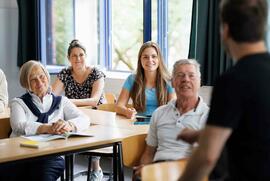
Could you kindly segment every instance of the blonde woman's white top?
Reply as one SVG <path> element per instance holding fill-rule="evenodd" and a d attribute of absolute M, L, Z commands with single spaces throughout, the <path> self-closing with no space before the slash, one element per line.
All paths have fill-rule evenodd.
<path fill-rule="evenodd" d="M 31 135 L 36 134 L 38 127 L 44 123 L 37 122 L 37 118 L 30 110 L 21 98 L 14 98 L 11 102 L 10 106 L 11 108 L 10 120 L 12 131 L 12 133 L 10 137 L 14 137 L 22 135 Z M 76 127 L 77 131 L 80 131 L 86 129 L 90 126 L 90 118 L 83 113 L 66 97 L 62 96 L 61 103 L 60 101 L 59 109 L 55 110 L 48 118 L 48 124 L 55 122 L 60 119 L 73 123 Z M 48 112 L 51 106 L 53 98 L 51 94 L 48 94 L 43 97 L 43 103 L 36 95 L 29 93 L 32 97 L 33 102 L 37 107 L 41 113 Z"/>

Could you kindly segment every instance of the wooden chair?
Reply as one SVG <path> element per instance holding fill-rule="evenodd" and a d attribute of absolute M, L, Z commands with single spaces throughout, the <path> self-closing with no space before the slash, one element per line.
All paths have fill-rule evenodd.
<path fill-rule="evenodd" d="M 101 104 L 96 108 L 99 110 L 107 111 L 111 112 L 115 112 L 115 104 L 108 103 L 110 104 Z"/>
<path fill-rule="evenodd" d="M 11 131 L 10 118 L 10 108 L 5 108 L 5 110 L 4 111 L 0 113 L 0 119 L 1 123 L 0 130 L 0 139 L 8 138 L 10 136 L 12 129 Z"/>
<path fill-rule="evenodd" d="M 116 102 L 116 96 L 112 93 L 106 93 L 104 94 L 107 101 L 107 104 L 115 104 Z"/>
<path fill-rule="evenodd" d="M 11 131 L 10 120 L 9 118 L 1 118 L 0 134 L 0 139 L 9 138 L 10 135 L 12 130 Z"/>
<path fill-rule="evenodd" d="M 171 161 L 156 163 L 144 166 L 142 169 L 142 181 L 164 181 L 162 180 L 170 181 L 174 181 L 178 179 L 181 175 L 187 163 L 187 160 L 185 159 L 183 160 L 175 161 Z M 205 181 L 209 180 L 206 178 L 202 180 Z"/>
<path fill-rule="evenodd" d="M 145 140 L 146 134 L 142 134 L 144 135 L 138 135 L 126 138 L 122 141 L 122 148 L 123 162 L 125 166 L 130 167 L 137 165 L 141 155 L 144 150 L 145 144 Z M 112 166 L 113 164 L 113 159 L 120 159 L 118 158 L 114 158 L 113 152 L 113 148 L 111 147 L 106 147 L 108 148 L 104 148 L 93 150 L 86 152 L 85 152 L 81 154 L 89 156 L 88 169 L 87 173 L 88 179 L 90 173 L 92 156 L 95 156 L 108 157 L 112 158 Z M 115 112 L 115 104 L 102 104 L 98 106 L 98 110 L 108 111 L 113 112 Z M 110 180 L 111 179 L 113 175 L 112 174 L 113 172 L 112 169 L 110 173 L 108 173 L 104 172 L 104 175 L 109 175 Z M 130 107 L 133 105 L 127 105 Z"/>
<path fill-rule="evenodd" d="M 146 143 L 145 144 L 145 139 L 147 135 L 148 134 L 140 134 L 142 135 L 137 135 L 125 138 L 122 142 L 122 150 L 123 162 L 124 166 L 129 167 L 131 167 L 130 168 L 138 165 L 141 157 L 144 151 Z"/>
<path fill-rule="evenodd" d="M 107 111 L 112 112 L 117 112 L 115 110 L 115 106 L 117 105 L 113 104 L 109 103 L 110 104 L 101 104 L 96 108 L 99 110 Z M 134 106 L 132 104 L 128 104 L 127 107 L 130 108 Z"/>
<path fill-rule="evenodd" d="M 143 134 L 139 135 L 136 135 L 125 138 L 122 140 L 121 144 L 118 145 L 119 158 L 118 159 L 123 161 L 120 161 L 120 165 L 117 166 L 119 176 L 122 177 L 124 177 L 123 168 L 123 166 L 129 167 L 131 168 L 138 165 L 142 154 L 145 148 L 146 142 L 145 144 L 145 139 L 147 134 Z M 132 175 L 132 180 L 134 180 L 133 176 Z"/>
<path fill-rule="evenodd" d="M 90 179 L 91 164 L 92 160 L 92 156 L 96 156 L 105 157 L 113 158 L 113 147 L 106 147 L 108 148 L 103 148 L 89 151 L 81 153 L 83 154 L 81 155 L 87 155 L 88 157 L 88 169 L 86 173 L 85 171 L 80 173 L 79 174 L 79 175 L 83 175 L 87 174 L 87 181 Z M 107 104 L 101 104 L 97 107 L 99 111 L 100 110 L 112 112 L 115 112 L 115 103 L 109 103 Z M 109 179 L 111 180 L 113 171 L 112 170 L 108 173 L 103 171 L 104 175 L 109 175 Z M 106 98 L 108 102 L 108 100 L 112 100 L 113 99 L 108 99 Z M 108 94 L 110 98 L 110 96 L 113 94 Z M 105 96 L 107 95 L 106 93 Z M 112 164 L 113 166 L 113 163 Z"/>

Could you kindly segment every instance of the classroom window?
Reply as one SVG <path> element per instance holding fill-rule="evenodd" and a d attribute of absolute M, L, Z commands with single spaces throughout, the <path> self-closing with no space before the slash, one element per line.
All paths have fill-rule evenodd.
<path fill-rule="evenodd" d="M 67 57 L 67 51 L 69 44 L 73 39 L 77 39 L 81 41 L 86 48 L 87 57 L 86 60 L 88 64 L 96 64 L 96 60 L 98 59 L 98 17 L 98 4 L 97 0 L 56 0 L 48 0 L 41 9 L 45 12 L 43 18 L 45 23 L 43 31 L 47 35 L 42 39 L 44 43 L 42 47 L 42 56 L 43 62 L 47 65 L 52 65 L 65 66 L 69 64 Z"/>
<path fill-rule="evenodd" d="M 168 60 L 167 60 L 169 69 L 172 69 L 174 62 L 180 59 L 187 58 L 188 58 L 189 47 L 190 39 L 191 26 L 192 8 L 192 4 L 193 2 L 189 0 L 171 0 L 169 1 L 168 2 Z"/>
<path fill-rule="evenodd" d="M 74 10 L 72 1 L 58 0 L 57 1 L 49 0 L 45 5 L 45 12 L 46 22 L 45 26 L 46 38 L 45 52 L 46 62 L 47 65 L 67 65 L 66 52 L 66 48 L 70 39 L 74 38 L 74 29 L 69 27 L 74 27 Z"/>
<path fill-rule="evenodd" d="M 143 4 L 142 0 L 134 0 L 130 1 L 124 0 L 112 0 L 112 57 L 111 68 L 112 70 L 125 71 L 135 70 L 137 66 L 137 57 L 138 51 L 140 47 L 143 42 Z"/>
<path fill-rule="evenodd" d="M 71 40 L 75 38 L 80 40 L 86 46 L 87 56 L 87 63 L 93 65 L 99 65 L 104 66 L 107 70 L 118 71 L 135 71 L 137 64 L 137 55 L 140 47 L 143 42 L 143 1 L 151 3 L 151 22 L 152 26 L 151 31 L 152 40 L 156 42 L 160 43 L 165 60 L 170 69 L 174 62 L 179 59 L 188 57 L 192 7 L 192 1 L 178 0 L 172 0 L 168 1 L 164 0 L 132 0 L 134 1 L 118 0 L 49 0 L 41 6 L 45 13 L 43 17 L 42 25 L 44 28 L 45 35 L 42 39 L 42 60 L 44 64 L 51 65 L 63 65 L 65 66 L 69 64 L 67 57 L 67 49 Z M 165 29 L 160 29 L 166 25 Z"/>

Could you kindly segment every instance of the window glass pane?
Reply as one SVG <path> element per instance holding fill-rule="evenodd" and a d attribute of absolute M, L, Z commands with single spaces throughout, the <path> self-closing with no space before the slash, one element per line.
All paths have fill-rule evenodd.
<path fill-rule="evenodd" d="M 46 5 L 46 57 L 47 65 L 63 65 L 67 64 L 66 52 L 67 46 L 69 42 L 74 36 L 74 24 L 73 19 L 74 21 L 73 8 L 73 1 L 61 0 L 52 0 L 47 2 Z"/>
<path fill-rule="evenodd" d="M 187 58 L 188 56 L 189 47 L 190 35 L 191 28 L 192 6 L 192 2 L 194 1 L 188 0 L 171 0 L 169 1 L 168 2 L 168 22 L 169 20 L 168 27 L 168 47 L 169 45 L 168 60 L 169 68 L 171 69 L 175 61 L 182 58 Z"/>
<path fill-rule="evenodd" d="M 76 1 L 68 0 L 49 0 L 46 4 L 46 59 L 47 65 L 69 65 L 67 57 L 67 50 L 70 42 L 74 39 L 79 39 L 86 48 L 87 58 L 86 57 L 87 64 L 95 65 L 98 61 L 98 35 L 97 31 L 98 23 L 98 7 L 97 0 L 74 0 Z"/>
<path fill-rule="evenodd" d="M 98 31 L 98 4 L 97 0 L 75 0 L 75 38 L 80 40 L 85 47 L 86 49 L 87 56 L 86 58 L 87 64 L 94 65 L 98 64 L 98 44 L 99 40 Z"/>
<path fill-rule="evenodd" d="M 137 55 L 140 47 L 143 42 L 143 0 L 134 0 L 130 1 L 124 0 L 112 0 L 112 65 L 111 70 L 117 70 L 126 71 L 135 70 L 137 66 Z"/>

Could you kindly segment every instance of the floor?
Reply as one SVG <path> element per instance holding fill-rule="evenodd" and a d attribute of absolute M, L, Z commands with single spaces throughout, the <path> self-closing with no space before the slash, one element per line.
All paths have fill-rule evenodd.
<path fill-rule="evenodd" d="M 86 156 L 81 155 L 77 155 L 75 158 L 74 172 L 75 174 L 81 171 L 87 170 L 87 160 L 88 160 Z M 107 171 L 108 172 L 112 169 L 111 165 L 111 161 L 110 158 L 101 158 L 100 163 L 101 166 L 103 171 Z M 124 173 L 125 181 L 131 181 L 132 175 L 132 169 L 128 168 L 124 168 Z M 74 181 L 85 181 L 87 180 L 87 176 L 85 175 L 81 175 L 74 179 Z M 105 176 L 102 181 L 106 181 L 109 180 L 107 176 Z"/>

